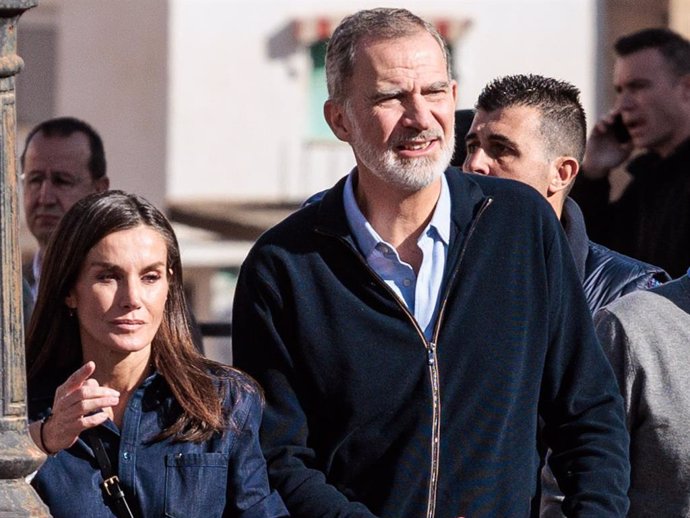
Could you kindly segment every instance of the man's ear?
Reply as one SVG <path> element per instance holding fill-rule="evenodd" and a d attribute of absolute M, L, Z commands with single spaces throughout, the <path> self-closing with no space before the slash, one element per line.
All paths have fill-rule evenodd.
<path fill-rule="evenodd" d="M 553 167 L 553 171 L 549 182 L 547 195 L 550 196 L 565 190 L 567 192 L 574 181 L 579 171 L 579 163 L 574 157 L 563 156 L 556 159 Z"/>
<path fill-rule="evenodd" d="M 328 99 L 324 104 L 324 108 L 323 110 L 325 119 L 331 129 L 338 139 L 345 142 L 350 142 L 351 134 L 349 119 L 345 107 L 343 103 Z"/>
<path fill-rule="evenodd" d="M 95 192 L 103 192 L 108 190 L 110 184 L 109 179 L 106 175 L 102 177 L 97 179 L 93 182 L 95 190 Z"/>

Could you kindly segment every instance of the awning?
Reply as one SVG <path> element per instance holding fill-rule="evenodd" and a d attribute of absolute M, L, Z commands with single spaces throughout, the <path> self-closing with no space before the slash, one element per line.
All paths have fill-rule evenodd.
<path fill-rule="evenodd" d="M 213 232 L 226 239 L 254 241 L 259 235 L 292 213 L 299 209 L 301 203 L 295 202 L 239 202 L 206 200 L 198 202 L 183 202 L 167 203 L 168 216 L 172 221 Z"/>
<path fill-rule="evenodd" d="M 338 25 L 345 16 L 324 15 L 322 16 L 306 17 L 293 20 L 292 25 L 292 30 L 295 40 L 304 45 L 310 45 L 317 42 L 329 39 L 337 25 Z M 471 21 L 465 18 L 461 19 L 445 17 L 430 17 L 425 19 L 430 21 L 434 25 L 441 35 L 448 43 L 452 43 L 459 39 L 462 35 L 471 25 Z"/>

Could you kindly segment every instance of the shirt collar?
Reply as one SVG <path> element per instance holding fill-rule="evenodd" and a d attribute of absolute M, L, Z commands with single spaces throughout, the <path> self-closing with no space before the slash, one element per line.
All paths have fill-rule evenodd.
<path fill-rule="evenodd" d="M 382 240 L 364 216 L 357 203 L 354 192 L 353 178 L 356 174 L 356 168 L 349 175 L 345 185 L 343 194 L 344 206 L 347 220 L 354 237 L 355 241 L 363 255 L 367 257 L 372 253 L 376 245 Z"/>
<path fill-rule="evenodd" d="M 35 252 L 33 257 L 32 266 L 32 271 L 34 279 L 34 283 L 31 287 L 34 298 L 36 297 L 41 272 L 43 255 L 40 249 Z"/>
<path fill-rule="evenodd" d="M 355 168 L 347 178 L 343 193 L 343 200 L 347 220 L 356 242 L 363 255 L 367 258 L 378 244 L 384 241 L 367 220 L 359 208 L 355 198 L 353 177 L 357 174 Z M 445 174 L 441 174 L 441 192 L 429 224 L 421 236 L 428 234 L 431 229 L 435 230 L 438 237 L 448 246 L 450 239 L 450 221 L 451 203 L 450 194 Z"/>
<path fill-rule="evenodd" d="M 428 227 L 435 229 L 440 239 L 448 246 L 450 239 L 450 223 L 451 203 L 450 194 L 445 174 L 441 175 L 441 192 L 431 220 Z"/>

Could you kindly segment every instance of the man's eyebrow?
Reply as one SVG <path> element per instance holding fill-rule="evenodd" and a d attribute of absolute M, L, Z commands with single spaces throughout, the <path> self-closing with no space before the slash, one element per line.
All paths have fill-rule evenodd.
<path fill-rule="evenodd" d="M 437 81 L 423 87 L 421 91 L 438 91 L 445 90 L 449 88 L 450 88 L 450 82 L 446 80 L 447 81 Z"/>
<path fill-rule="evenodd" d="M 614 89 L 618 94 L 624 87 L 632 87 L 647 86 L 652 84 L 652 79 L 636 77 L 614 85 Z"/>
<path fill-rule="evenodd" d="M 403 93 L 403 89 L 399 88 L 392 87 L 390 88 L 380 88 L 371 95 L 370 99 L 375 102 L 385 99 L 389 98 L 393 98 Z"/>
<path fill-rule="evenodd" d="M 43 176 L 58 175 L 66 175 L 75 176 L 74 174 L 68 171 L 63 170 L 59 169 L 50 169 L 50 172 L 47 172 L 46 169 L 32 169 L 25 173 L 26 176 L 31 175 L 39 175 Z"/>
<path fill-rule="evenodd" d="M 369 97 L 374 102 L 389 98 L 394 98 L 400 95 L 406 94 L 408 91 L 407 89 L 393 86 L 389 87 L 381 87 Z M 435 92 L 448 90 L 450 87 L 450 81 L 445 80 L 443 81 L 437 81 L 430 84 L 426 85 L 421 88 L 422 93 Z"/>
<path fill-rule="evenodd" d="M 517 148 L 517 144 L 512 140 L 506 136 L 502 134 L 498 133 L 491 133 L 487 138 L 490 143 L 498 143 L 508 145 L 508 146 Z M 473 141 L 478 140 L 477 132 L 469 132 L 465 137 L 465 143 L 469 143 Z"/>
<path fill-rule="evenodd" d="M 495 142 L 506 144 L 508 144 L 512 146 L 516 146 L 516 143 L 511 139 L 502 134 L 498 133 L 493 133 L 488 136 L 488 140 Z"/>

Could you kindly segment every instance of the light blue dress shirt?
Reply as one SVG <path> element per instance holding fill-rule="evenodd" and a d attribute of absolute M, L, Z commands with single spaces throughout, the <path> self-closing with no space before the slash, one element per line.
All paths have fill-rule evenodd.
<path fill-rule="evenodd" d="M 433 330 L 438 313 L 440 292 L 447 255 L 450 232 L 450 194 L 445 175 L 441 176 L 441 192 L 431 220 L 418 239 L 417 243 L 424 256 L 418 275 L 414 273 L 412 266 L 402 261 L 394 247 L 382 239 L 363 215 L 356 201 L 352 178 L 354 172 L 347 179 L 344 191 L 344 205 L 348 223 L 358 246 L 368 264 L 395 293 L 415 317 L 428 340 L 432 340 Z"/>

